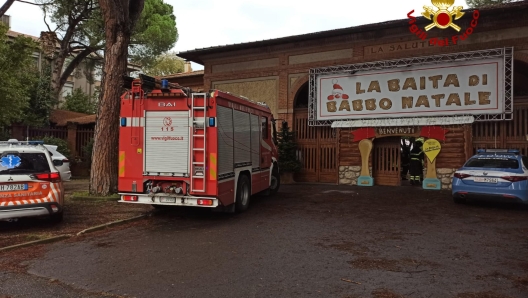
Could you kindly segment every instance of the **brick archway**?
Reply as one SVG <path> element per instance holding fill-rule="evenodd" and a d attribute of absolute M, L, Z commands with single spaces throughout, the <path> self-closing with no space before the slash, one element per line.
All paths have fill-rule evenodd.
<path fill-rule="evenodd" d="M 299 94 L 301 90 L 305 85 L 305 83 L 308 87 L 309 75 L 307 74 L 303 76 L 298 78 L 291 87 L 290 90 L 289 95 L 288 93 L 289 102 L 292 102 L 292 106 L 291 108 L 295 109 L 296 107 L 297 102 L 298 98 L 297 97 Z"/>
<path fill-rule="evenodd" d="M 298 78 L 292 86 L 290 94 L 288 95 L 291 100 L 294 112 L 293 121 L 293 129 L 296 134 L 296 139 L 298 146 L 298 154 L 303 166 L 301 172 L 295 174 L 295 181 L 300 182 L 338 183 L 338 155 L 337 136 L 334 130 L 330 126 L 316 127 L 308 125 L 308 75 Z"/>

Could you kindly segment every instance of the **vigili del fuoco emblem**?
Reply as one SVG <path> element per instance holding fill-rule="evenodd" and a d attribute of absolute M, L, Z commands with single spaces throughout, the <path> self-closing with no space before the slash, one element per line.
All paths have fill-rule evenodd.
<path fill-rule="evenodd" d="M 464 8 L 461 6 L 456 6 L 451 10 L 448 9 L 454 4 L 455 0 L 431 0 L 431 3 L 438 9 L 428 6 L 424 6 L 424 12 L 421 14 L 426 18 L 434 22 L 425 27 L 425 30 L 428 31 L 435 27 L 443 29 L 450 27 L 454 29 L 458 32 L 462 29 L 460 27 L 453 23 L 453 17 L 455 21 L 456 20 L 460 19 L 465 13 L 460 11 Z"/>

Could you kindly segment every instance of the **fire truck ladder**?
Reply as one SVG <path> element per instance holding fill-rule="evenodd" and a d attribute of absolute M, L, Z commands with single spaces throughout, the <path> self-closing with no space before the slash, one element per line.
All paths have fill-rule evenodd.
<path fill-rule="evenodd" d="M 191 174 L 191 192 L 206 192 L 206 186 L 205 171 L 206 167 L 205 163 L 206 157 L 206 104 L 207 99 L 206 93 L 192 93 L 191 106 L 191 114 L 193 123 L 191 144 L 192 152 L 191 159 L 192 163 Z M 195 160 L 195 153 L 202 153 L 202 161 Z M 202 188 L 197 188 L 195 182 L 198 180 L 202 181 Z M 202 140 L 203 147 L 197 146 L 198 140 Z M 197 104 L 197 98 L 199 103 L 203 98 L 203 105 Z"/>

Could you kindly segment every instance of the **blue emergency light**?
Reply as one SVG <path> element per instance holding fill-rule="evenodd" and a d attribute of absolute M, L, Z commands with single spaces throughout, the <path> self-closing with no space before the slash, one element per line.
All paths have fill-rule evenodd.
<path fill-rule="evenodd" d="M 169 84 L 168 80 L 164 79 L 162 80 L 161 81 L 161 89 L 169 89 Z"/>
<path fill-rule="evenodd" d="M 12 144 L 19 144 L 36 145 L 44 145 L 44 141 L 40 140 L 41 141 L 19 141 L 16 139 L 10 139 L 5 143 Z"/>
<path fill-rule="evenodd" d="M 502 153 L 519 154 L 520 151 L 516 149 L 478 149 L 477 152 L 477 154 L 490 153 Z"/>
<path fill-rule="evenodd" d="M 209 120 L 209 125 L 210 127 L 214 127 L 215 125 L 215 119 L 214 117 L 210 117 Z"/>
<path fill-rule="evenodd" d="M 40 145 L 38 144 L 43 145 L 44 143 L 44 141 L 28 141 L 28 144 L 31 145 Z"/>
<path fill-rule="evenodd" d="M 120 119 L 120 123 L 122 127 L 125 127 L 127 123 L 126 119 L 127 118 L 123 117 Z"/>

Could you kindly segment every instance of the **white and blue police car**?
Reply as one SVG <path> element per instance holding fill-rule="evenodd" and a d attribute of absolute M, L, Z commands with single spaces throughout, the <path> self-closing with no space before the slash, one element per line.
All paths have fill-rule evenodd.
<path fill-rule="evenodd" d="M 472 156 L 462 167 L 455 172 L 452 181 L 452 195 L 455 203 L 464 203 L 467 199 L 474 200 L 481 200 L 501 202 L 514 202 L 528 204 L 528 157 L 520 154 L 519 150 L 509 149 L 479 149 L 476 155 Z"/>

